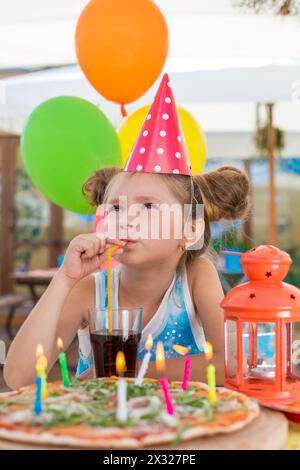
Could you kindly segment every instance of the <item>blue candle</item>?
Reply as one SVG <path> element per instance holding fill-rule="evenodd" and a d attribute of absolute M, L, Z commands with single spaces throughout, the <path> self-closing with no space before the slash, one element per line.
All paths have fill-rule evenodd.
<path fill-rule="evenodd" d="M 37 415 L 41 414 L 42 410 L 42 377 L 36 377 L 35 382 L 36 386 L 36 390 L 34 408 L 34 413 Z"/>

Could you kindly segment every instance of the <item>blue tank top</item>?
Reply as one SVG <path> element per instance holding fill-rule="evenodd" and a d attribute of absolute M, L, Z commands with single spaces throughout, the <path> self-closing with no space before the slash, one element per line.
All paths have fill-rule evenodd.
<path fill-rule="evenodd" d="M 172 282 L 167 290 L 159 307 L 147 325 L 143 329 L 138 351 L 138 359 L 141 361 L 145 353 L 145 341 L 150 333 L 153 337 L 153 344 L 151 360 L 155 360 L 155 355 L 156 345 L 159 340 L 164 344 L 166 359 L 180 356 L 173 349 L 174 343 L 191 348 L 189 354 L 199 354 L 203 353 L 203 344 L 205 340 L 203 329 L 197 318 L 189 290 L 186 271 L 185 267 L 180 275 L 175 274 Z M 91 344 L 90 345 L 88 326 L 84 329 L 78 330 L 79 348 L 79 358 L 76 375 L 83 376 L 89 371 L 93 364 Z M 99 308 L 107 308 L 107 270 L 94 273 L 96 298 L 95 306 Z M 118 299 L 119 277 L 122 266 L 118 266 L 113 271 L 112 287 L 113 291 L 113 308 L 118 308 Z"/>

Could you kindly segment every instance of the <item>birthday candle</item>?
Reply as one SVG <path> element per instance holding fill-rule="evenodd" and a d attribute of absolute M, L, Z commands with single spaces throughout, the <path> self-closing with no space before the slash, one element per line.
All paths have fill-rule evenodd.
<path fill-rule="evenodd" d="M 182 388 L 185 392 L 189 388 L 188 381 L 190 373 L 191 363 L 191 357 L 187 356 L 185 358 L 184 364 L 184 368 L 182 384 Z M 173 348 L 175 351 L 181 355 L 186 355 L 189 351 L 190 348 L 178 345 L 174 345 Z"/>
<path fill-rule="evenodd" d="M 62 380 L 64 387 L 70 387 L 71 383 L 69 378 L 68 371 L 67 361 L 65 352 L 63 350 L 63 342 L 61 338 L 57 338 L 57 346 L 60 351 L 59 355 L 58 355 L 60 366 L 62 378 Z"/>
<path fill-rule="evenodd" d="M 122 331 L 123 341 L 127 341 L 128 340 L 129 330 L 129 312 L 126 308 L 125 310 L 122 310 Z"/>
<path fill-rule="evenodd" d="M 44 352 L 42 344 L 38 344 L 36 350 L 36 357 L 37 359 L 45 354 L 44 353 Z"/>
<path fill-rule="evenodd" d="M 169 385 L 167 377 L 164 375 L 165 369 L 165 362 L 164 347 L 162 342 L 158 342 L 157 344 L 156 351 L 156 366 L 157 370 L 161 376 L 159 380 L 164 399 L 166 410 L 169 415 L 173 415 L 174 413 L 174 409 L 170 394 Z"/>
<path fill-rule="evenodd" d="M 204 346 L 204 350 L 206 358 L 209 362 L 207 369 L 207 380 L 209 388 L 209 393 L 208 398 L 209 402 L 213 405 L 215 405 L 217 397 L 216 394 L 216 379 L 215 366 L 210 362 L 213 356 L 213 349 L 211 343 L 205 341 Z"/>
<path fill-rule="evenodd" d="M 128 417 L 127 400 L 127 383 L 123 375 L 126 370 L 126 364 L 125 357 L 122 351 L 118 351 L 116 358 L 116 371 L 119 376 L 117 384 L 117 411 L 116 415 L 118 421 L 122 422 L 126 422 Z"/>
<path fill-rule="evenodd" d="M 142 363 L 135 381 L 135 385 L 141 385 L 148 368 L 151 357 L 151 351 L 153 344 L 153 340 L 152 335 L 149 335 L 146 341 L 145 346 L 147 352 L 146 353 L 143 358 Z"/>
<path fill-rule="evenodd" d="M 34 408 L 34 413 L 37 415 L 41 414 L 42 410 L 42 378 L 40 377 L 36 377 L 35 381 L 36 387 L 35 399 Z"/>
<path fill-rule="evenodd" d="M 46 356 L 42 355 L 38 357 L 36 365 L 37 377 L 40 377 L 42 380 L 42 400 L 44 400 L 48 397 L 47 382 L 47 377 L 46 370 L 48 363 Z"/>

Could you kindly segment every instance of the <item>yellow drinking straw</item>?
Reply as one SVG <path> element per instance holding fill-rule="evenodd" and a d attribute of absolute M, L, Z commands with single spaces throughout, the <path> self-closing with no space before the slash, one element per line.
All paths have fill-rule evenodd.
<path fill-rule="evenodd" d="M 113 300 L 112 293 L 112 253 L 118 249 L 121 248 L 120 245 L 116 245 L 111 247 L 107 250 L 107 264 L 108 282 L 107 287 L 108 285 L 108 326 L 109 334 L 112 334 L 112 298 Z"/>

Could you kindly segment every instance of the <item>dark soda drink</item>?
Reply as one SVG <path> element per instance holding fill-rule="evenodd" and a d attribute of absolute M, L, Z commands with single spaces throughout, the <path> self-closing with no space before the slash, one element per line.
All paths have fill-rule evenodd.
<path fill-rule="evenodd" d="M 111 334 L 102 330 L 103 331 L 94 331 L 90 334 L 93 351 L 94 364 L 96 377 L 109 377 L 113 375 L 117 375 L 116 368 L 116 357 L 118 352 L 122 351 L 125 357 L 127 370 L 124 374 L 125 377 L 135 377 L 137 356 L 138 345 L 141 337 L 140 333 L 129 331 L 125 339 L 122 334 L 122 330 L 113 330 Z"/>

